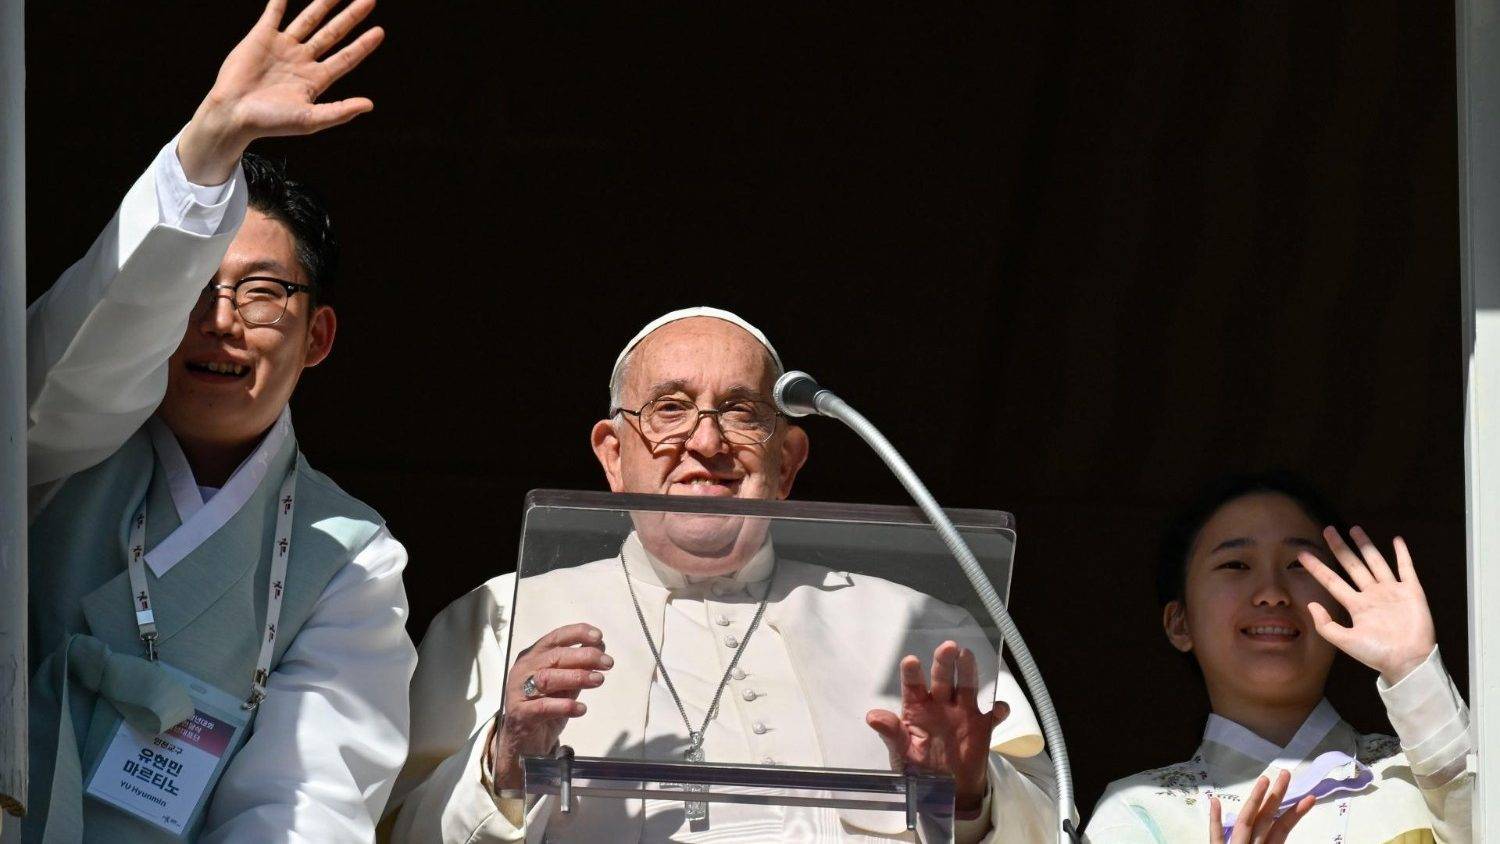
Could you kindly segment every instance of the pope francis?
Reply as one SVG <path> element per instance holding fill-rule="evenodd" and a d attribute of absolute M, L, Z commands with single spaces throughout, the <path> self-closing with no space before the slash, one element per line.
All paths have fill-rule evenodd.
<path fill-rule="evenodd" d="M 635 529 L 613 557 L 524 579 L 522 613 L 514 614 L 515 575 L 495 577 L 442 611 L 426 632 L 412 689 L 412 750 L 384 819 L 382 834 L 391 841 L 621 841 L 912 840 L 901 816 L 824 809 L 654 800 L 584 800 L 564 815 L 553 798 L 524 802 L 520 759 L 567 744 L 581 755 L 867 769 L 916 768 L 954 776 L 958 841 L 1037 841 L 1053 834 L 1052 768 L 1030 706 L 979 627 L 963 610 L 890 581 L 779 558 L 762 524 L 753 520 L 635 514 Z M 774 348 L 761 332 L 731 312 L 694 307 L 664 315 L 643 328 L 620 352 L 610 379 L 611 413 L 592 427 L 591 443 L 613 492 L 785 499 L 808 453 L 808 436 L 777 413 L 768 396 L 783 367 Z M 509 642 L 530 645 L 510 656 Z M 588 618 L 569 617 L 585 606 Z"/>

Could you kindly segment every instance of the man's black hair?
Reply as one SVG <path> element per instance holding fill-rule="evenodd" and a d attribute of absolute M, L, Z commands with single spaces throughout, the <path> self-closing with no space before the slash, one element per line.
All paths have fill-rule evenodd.
<path fill-rule="evenodd" d="M 312 288 L 311 297 L 314 304 L 332 304 L 338 265 L 338 244 L 329 213 L 320 194 L 306 184 L 288 177 L 285 162 L 246 152 L 240 159 L 247 183 L 249 206 L 286 226 L 294 237 L 297 259 Z"/>
<path fill-rule="evenodd" d="M 1183 509 L 1169 524 L 1163 536 L 1158 561 L 1156 584 L 1159 606 L 1184 598 L 1189 554 L 1203 526 L 1226 504 L 1248 495 L 1259 493 L 1276 493 L 1287 497 L 1297 504 L 1309 518 L 1320 526 L 1333 525 L 1342 529 L 1344 523 L 1328 500 L 1300 476 L 1283 471 L 1230 475 L 1221 478 L 1204 488 L 1189 506 Z"/>

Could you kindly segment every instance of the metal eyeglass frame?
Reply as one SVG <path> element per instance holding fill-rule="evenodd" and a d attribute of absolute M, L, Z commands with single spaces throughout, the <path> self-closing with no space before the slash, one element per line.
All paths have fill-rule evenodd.
<path fill-rule="evenodd" d="M 311 293 L 313 289 L 312 285 L 291 282 L 271 276 L 248 276 L 237 281 L 233 284 L 210 283 L 204 287 L 204 293 L 226 290 L 232 291 L 229 300 L 232 308 L 242 323 L 248 326 L 262 327 L 278 324 L 287 312 L 287 306 L 292 296 L 299 292 Z M 285 288 L 288 298 L 283 302 L 281 312 L 276 319 L 269 322 L 253 322 L 245 318 L 240 312 L 240 306 L 238 302 L 238 291 L 241 286 L 251 281 L 270 282 Z M 216 295 L 209 299 L 224 298 Z"/>
<path fill-rule="evenodd" d="M 650 400 L 641 405 L 640 409 L 632 411 L 623 407 L 614 407 L 609 414 L 609 418 L 624 414 L 635 417 L 637 421 L 633 426 L 640 436 L 654 448 L 667 444 L 683 443 L 692 437 L 705 416 L 711 417 L 721 436 L 727 442 L 737 445 L 751 446 L 764 444 L 774 437 L 780 420 L 787 418 L 770 402 L 752 399 L 733 399 L 722 403 L 716 408 L 706 409 L 693 406 L 697 414 L 690 427 L 686 428 L 683 434 L 675 435 L 668 439 L 654 440 L 645 434 L 640 420 L 646 409 L 653 404 L 665 400 L 665 397 Z M 773 423 L 765 437 L 757 441 L 745 442 L 730 438 L 721 421 L 721 416 L 725 409 L 726 404 L 748 402 L 767 406 L 773 408 Z"/>

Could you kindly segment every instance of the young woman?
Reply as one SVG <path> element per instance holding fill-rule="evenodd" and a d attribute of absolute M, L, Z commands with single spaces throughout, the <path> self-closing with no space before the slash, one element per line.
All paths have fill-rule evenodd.
<path fill-rule="evenodd" d="M 1318 495 L 1289 477 L 1259 476 L 1233 479 L 1216 489 L 1176 523 L 1165 543 L 1158 580 L 1165 632 L 1173 647 L 1196 658 L 1213 708 L 1201 744 L 1189 760 L 1112 782 L 1096 808 L 1086 834 L 1093 844 L 1181 842 L 1333 842 L 1469 842 L 1472 779 L 1467 709 L 1439 658 L 1429 607 L 1403 539 L 1393 540 L 1394 565 L 1358 526 L 1350 531 L 1353 549 L 1331 525 L 1337 521 Z M 1376 684 L 1398 737 L 1359 733 L 1341 719 L 1322 695 L 1336 652 L 1342 651 L 1380 674 Z M 1347 580 L 1329 566 L 1340 565 Z"/>

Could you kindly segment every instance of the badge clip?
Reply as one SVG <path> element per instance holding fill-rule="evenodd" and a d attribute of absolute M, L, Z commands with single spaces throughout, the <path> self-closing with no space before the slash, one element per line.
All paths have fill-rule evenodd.
<path fill-rule="evenodd" d="M 246 700 L 241 705 L 241 709 L 248 711 L 255 711 L 267 695 L 261 688 L 254 688 Z"/>

